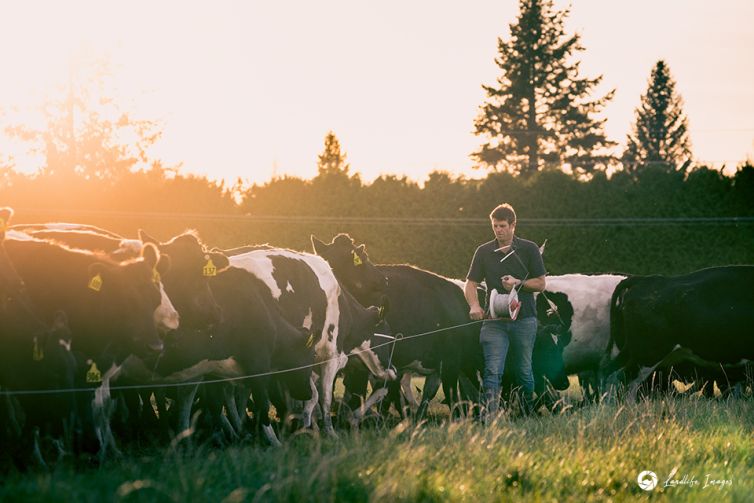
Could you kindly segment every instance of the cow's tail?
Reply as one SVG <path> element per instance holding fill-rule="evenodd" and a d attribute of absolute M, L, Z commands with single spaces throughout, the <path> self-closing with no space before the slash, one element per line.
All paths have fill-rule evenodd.
<path fill-rule="evenodd" d="M 623 316 L 622 311 L 624 297 L 626 292 L 636 281 L 639 277 L 630 277 L 621 281 L 616 287 L 611 297 L 610 310 L 610 335 L 603 360 L 610 363 L 610 368 L 617 369 L 624 365 L 624 361 L 628 356 L 626 351 L 622 351 L 625 346 L 625 335 L 623 331 Z M 615 347 L 619 352 L 618 356 L 612 360 L 612 354 Z"/>

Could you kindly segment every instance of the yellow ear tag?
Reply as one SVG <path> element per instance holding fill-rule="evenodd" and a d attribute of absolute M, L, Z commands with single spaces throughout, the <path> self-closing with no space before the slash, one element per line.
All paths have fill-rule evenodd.
<path fill-rule="evenodd" d="M 5 232 L 7 229 L 6 223 L 5 219 L 1 218 L 0 219 L 0 232 Z"/>
<path fill-rule="evenodd" d="M 207 262 L 203 268 L 203 275 L 206 277 L 213 277 L 217 275 L 217 269 L 212 260 L 210 259 L 209 258 Z"/>
<path fill-rule="evenodd" d="M 160 275 L 156 268 L 154 268 L 152 277 L 153 283 L 158 284 L 160 283 L 161 279 Z"/>
<path fill-rule="evenodd" d="M 353 252 L 353 260 L 354 266 L 357 266 L 362 265 L 363 262 L 362 261 L 358 255 L 357 256 L 356 252 Z"/>
<path fill-rule="evenodd" d="M 33 341 L 33 353 L 32 355 L 33 361 L 40 361 L 44 359 L 44 354 L 43 350 L 42 350 L 39 345 L 36 336 Z"/>
<path fill-rule="evenodd" d="M 384 306 L 380 306 L 378 309 L 378 315 L 380 319 L 383 319 L 384 317 L 385 312 L 385 308 Z"/>
<path fill-rule="evenodd" d="M 95 362 L 92 363 L 86 375 L 86 383 L 97 383 L 101 382 L 102 378 L 101 374 Z"/>
<path fill-rule="evenodd" d="M 306 343 L 306 347 L 309 348 L 312 346 L 314 339 L 314 334 L 310 334 L 310 335 Z"/>
<path fill-rule="evenodd" d="M 98 272 L 98 274 L 91 278 L 91 279 L 88 285 L 88 288 L 94 291 L 99 292 L 101 289 L 103 281 L 101 276 Z"/>

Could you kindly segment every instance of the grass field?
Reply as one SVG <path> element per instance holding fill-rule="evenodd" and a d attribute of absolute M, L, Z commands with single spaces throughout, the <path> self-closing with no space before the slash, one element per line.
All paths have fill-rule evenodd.
<path fill-rule="evenodd" d="M 510 420 L 503 416 L 493 425 L 486 428 L 471 420 L 447 422 L 447 412 L 440 406 L 433 408 L 429 420 L 418 424 L 397 419 L 367 425 L 359 431 L 341 431 L 338 441 L 309 432 L 292 435 L 279 450 L 248 445 L 220 449 L 184 441 L 175 446 L 128 453 L 122 459 L 109 461 L 98 468 L 83 468 L 63 463 L 50 472 L 6 474 L 0 489 L 1 501 L 292 501 L 628 501 L 645 498 L 660 501 L 752 501 L 754 490 L 754 401 L 750 398 L 718 400 L 699 399 L 692 397 L 663 397 L 631 404 L 604 404 L 571 410 L 561 415 Z M 646 469 L 656 473 L 660 483 L 652 492 L 643 491 L 637 484 L 637 475 Z"/>

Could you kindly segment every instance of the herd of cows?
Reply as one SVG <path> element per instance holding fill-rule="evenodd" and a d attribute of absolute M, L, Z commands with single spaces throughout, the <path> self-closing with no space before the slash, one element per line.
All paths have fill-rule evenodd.
<path fill-rule="evenodd" d="M 364 248 L 342 233 L 328 244 L 312 236 L 313 254 L 259 245 L 223 250 L 206 248 L 195 232 L 187 232 L 162 243 L 140 230 L 138 239 L 128 239 L 100 228 L 76 224 L 10 224 L 12 210 L 3 207 L 0 212 L 0 439 L 6 460 L 21 466 L 40 464 L 65 451 L 97 453 L 101 458 L 120 444 L 153 432 L 168 438 L 197 428 L 230 441 L 251 433 L 265 443 L 278 446 L 280 431 L 290 427 L 319 428 L 334 436 L 333 394 L 336 378 L 342 374 L 349 420 L 355 426 L 376 403 L 383 414 L 393 405 L 400 414 L 423 414 L 441 386 L 452 413 L 478 400 L 482 362 L 478 323 L 470 321 L 461 283 L 409 265 L 375 265 Z M 599 399 L 607 385 L 624 383 L 632 397 L 649 382 L 663 389 L 673 378 L 696 383 L 708 395 L 714 381 L 725 394 L 747 379 L 754 353 L 754 266 L 731 266 L 707 269 L 679 277 L 568 274 L 547 277 L 547 290 L 537 296 L 538 331 L 533 360 L 537 394 L 548 407 L 569 384 L 568 375 L 577 374 L 587 400 Z M 411 375 L 427 376 L 420 401 L 414 398 Z"/>

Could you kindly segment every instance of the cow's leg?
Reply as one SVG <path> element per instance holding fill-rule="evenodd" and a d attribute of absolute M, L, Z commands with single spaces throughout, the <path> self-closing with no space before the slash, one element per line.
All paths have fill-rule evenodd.
<path fill-rule="evenodd" d="M 373 376 L 374 375 L 377 379 L 386 380 L 392 380 L 396 379 L 396 372 L 392 369 L 385 369 L 380 362 L 378 357 L 371 349 L 371 342 L 367 339 L 358 347 L 354 349 L 351 353 L 356 355 L 364 364 Z"/>
<path fill-rule="evenodd" d="M 238 407 L 236 401 L 235 386 L 227 383 L 223 388 L 225 407 L 228 418 L 231 424 L 234 428 L 238 436 L 241 435 L 243 431 L 243 422 L 241 417 L 238 412 Z"/>
<path fill-rule="evenodd" d="M 260 426 L 266 440 L 272 447 L 281 447 L 282 445 L 277 437 L 271 424 L 269 416 L 270 402 L 268 390 L 269 389 L 270 379 L 265 377 L 252 379 L 250 384 L 251 392 L 253 396 L 253 413 L 256 421 Z"/>
<path fill-rule="evenodd" d="M 406 371 L 402 376 L 400 382 L 401 387 L 402 395 L 405 399 L 408 406 L 413 413 L 417 411 L 419 404 L 413 391 L 412 384 L 412 374 Z M 403 415 L 403 411 L 401 411 L 401 415 Z"/>
<path fill-rule="evenodd" d="M 441 381 L 440 372 L 436 372 L 429 375 L 425 378 L 425 384 L 422 393 L 422 399 L 417 411 L 416 417 L 421 420 L 427 412 L 429 404 L 436 395 L 440 387 Z"/>
<path fill-rule="evenodd" d="M 383 387 L 378 389 L 371 394 L 352 415 L 351 424 L 353 428 L 358 428 L 358 427 L 368 411 L 376 404 L 382 401 L 388 395 L 388 389 Z"/>
<path fill-rule="evenodd" d="M 313 370 L 310 380 L 311 391 L 312 395 L 310 399 L 305 402 L 303 410 L 303 415 L 302 420 L 304 428 L 312 428 L 312 420 L 313 412 L 319 400 L 319 394 L 317 384 L 318 376 Z"/>
<path fill-rule="evenodd" d="M 100 444 L 100 450 L 99 454 L 100 462 L 104 461 L 107 454 L 108 449 L 112 449 L 113 453 L 118 456 L 121 455 L 112 432 L 110 421 L 115 404 L 111 397 L 110 386 L 111 381 L 116 379 L 120 371 L 120 366 L 113 364 L 107 372 L 102 376 L 102 384 L 95 391 L 95 397 L 91 404 L 95 427 L 95 431 Z"/>
<path fill-rule="evenodd" d="M 320 382 L 321 392 L 320 397 L 320 404 L 322 412 L 324 429 L 327 434 L 332 437 L 337 438 L 337 435 L 334 430 L 332 422 L 331 410 L 333 395 L 334 384 L 337 373 L 340 369 L 344 368 L 347 362 L 347 355 L 340 353 L 334 358 L 324 364 L 322 372 L 322 378 Z"/>
<path fill-rule="evenodd" d="M 198 384 L 188 386 L 178 386 L 176 389 L 176 402 L 175 406 L 177 410 L 178 430 L 178 434 L 185 432 L 190 429 L 191 413 L 193 405 L 199 386 Z"/>

